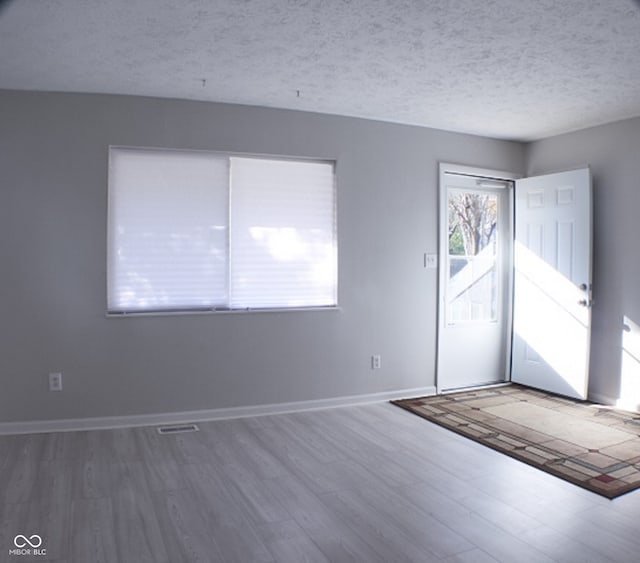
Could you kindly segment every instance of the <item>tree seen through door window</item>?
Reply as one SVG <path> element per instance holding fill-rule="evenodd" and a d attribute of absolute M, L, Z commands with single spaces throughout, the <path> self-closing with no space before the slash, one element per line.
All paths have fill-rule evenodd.
<path fill-rule="evenodd" d="M 450 190 L 448 196 L 449 277 L 447 305 L 448 313 L 448 322 L 487 320 L 492 321 L 497 319 L 496 253 L 497 240 L 498 198 L 496 194 L 482 191 Z"/>

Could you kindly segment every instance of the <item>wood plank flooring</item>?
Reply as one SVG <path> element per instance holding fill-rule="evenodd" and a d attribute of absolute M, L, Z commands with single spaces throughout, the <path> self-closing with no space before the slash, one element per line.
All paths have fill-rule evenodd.
<path fill-rule="evenodd" d="M 386 403 L 292 414 L 200 423 L 201 432 L 160 436 L 154 428 L 141 428 L 12 436 L 0 436 L 0 562 L 37 561 L 44 563 L 176 563 L 217 562 L 240 563 L 366 562 L 370 563 L 429 562 L 455 563 L 638 562 L 640 550 L 640 490 L 611 501 L 483 447 Z M 9 556 L 16 535 L 41 535 L 47 556 Z"/>

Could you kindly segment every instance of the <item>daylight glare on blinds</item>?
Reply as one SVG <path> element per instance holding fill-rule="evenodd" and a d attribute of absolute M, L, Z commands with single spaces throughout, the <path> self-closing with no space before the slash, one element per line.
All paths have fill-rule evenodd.
<path fill-rule="evenodd" d="M 298 161 L 237 157 L 231 157 L 230 234 L 230 304 L 232 308 L 265 308 L 334 306 L 337 301 L 337 265 L 334 172 L 333 163 L 318 161 Z"/>
<path fill-rule="evenodd" d="M 227 304 L 228 256 L 228 158 L 209 153 L 111 148 L 110 155 L 109 193 L 108 306 L 109 312 L 161 311 L 203 309 Z"/>

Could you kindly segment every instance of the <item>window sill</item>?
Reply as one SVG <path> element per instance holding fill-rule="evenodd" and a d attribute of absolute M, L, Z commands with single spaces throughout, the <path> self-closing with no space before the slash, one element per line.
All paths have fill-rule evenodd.
<path fill-rule="evenodd" d="M 178 310 L 156 311 L 133 311 L 111 312 L 106 312 L 106 318 L 154 317 L 161 316 L 188 316 L 242 314 L 286 313 L 303 312 L 322 312 L 333 311 L 342 312 L 342 307 L 337 306 L 301 307 L 277 308 L 257 308 L 235 309 L 217 309 L 195 310 Z"/>

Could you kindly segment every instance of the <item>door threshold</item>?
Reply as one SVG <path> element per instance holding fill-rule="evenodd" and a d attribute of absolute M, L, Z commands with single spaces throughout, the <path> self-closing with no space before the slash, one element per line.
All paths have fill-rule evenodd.
<path fill-rule="evenodd" d="M 511 385 L 511 381 L 505 381 L 501 382 L 489 383 L 483 384 L 442 390 L 436 394 L 442 395 L 455 393 L 468 391 L 473 390 L 478 390 L 494 388 L 507 386 Z"/>

